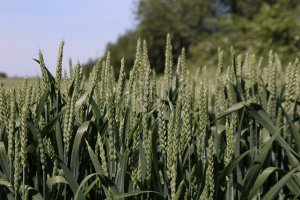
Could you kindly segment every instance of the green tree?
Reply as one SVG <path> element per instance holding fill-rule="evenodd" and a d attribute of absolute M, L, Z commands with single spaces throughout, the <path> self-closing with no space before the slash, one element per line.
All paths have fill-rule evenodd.
<path fill-rule="evenodd" d="M 147 41 L 150 55 L 149 58 L 153 68 L 159 72 L 163 72 L 165 38 L 167 33 L 170 33 L 172 38 L 172 44 L 177 51 L 173 52 L 176 58 L 179 54 L 182 47 L 188 48 L 190 45 L 199 35 L 204 29 L 203 23 L 206 16 L 213 13 L 213 11 L 210 7 L 210 1 L 204 0 L 199 1 L 191 0 L 141 0 L 138 5 L 136 13 L 138 21 L 140 22 L 138 28 L 139 32 Z"/>
<path fill-rule="evenodd" d="M 1 72 L 0 73 L 0 78 L 6 78 L 7 76 L 5 73 Z"/>
<path fill-rule="evenodd" d="M 136 46 L 135 45 L 139 37 L 138 31 L 128 31 L 127 33 L 119 37 L 116 43 L 109 43 L 106 48 L 106 51 L 109 51 L 111 54 L 111 63 L 115 71 L 115 76 L 118 77 L 119 75 L 119 71 L 121 64 L 121 59 L 124 57 L 126 61 L 125 64 L 125 70 L 127 74 L 133 65 L 135 57 Z"/>
<path fill-rule="evenodd" d="M 118 76 L 121 58 L 125 57 L 127 73 L 132 66 L 135 54 L 136 42 L 139 38 L 147 41 L 150 64 L 157 72 L 162 72 L 164 69 L 166 34 L 170 33 L 172 40 L 174 59 L 175 63 L 182 47 L 186 48 L 191 65 L 198 66 L 202 66 L 205 64 L 212 67 L 215 63 L 211 56 L 216 54 L 218 47 L 229 50 L 231 45 L 238 51 L 243 51 L 251 49 L 253 53 L 265 54 L 271 48 L 276 49 L 277 53 L 291 55 L 291 53 L 298 54 L 300 46 L 299 41 L 299 24 L 298 20 L 300 11 L 299 0 L 212 0 L 137 0 L 136 5 L 135 13 L 138 24 L 136 29 L 127 32 L 118 39 L 116 43 L 111 43 L 107 45 L 106 51 L 110 51 L 112 56 L 111 62 L 114 67 L 116 76 Z M 90 62 L 88 66 L 92 66 L 95 62 Z M 289 55 L 284 57 L 288 59 Z"/>

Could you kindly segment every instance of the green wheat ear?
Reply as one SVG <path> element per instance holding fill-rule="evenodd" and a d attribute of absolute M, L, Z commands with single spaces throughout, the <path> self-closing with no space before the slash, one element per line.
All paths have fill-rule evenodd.
<path fill-rule="evenodd" d="M 171 89 L 172 85 L 173 67 L 173 60 L 172 49 L 171 38 L 170 34 L 167 34 L 166 42 L 165 59 L 165 63 L 164 80 L 164 84 L 166 88 L 167 92 Z"/>
<path fill-rule="evenodd" d="M 201 160 L 205 161 L 205 157 L 206 152 L 204 147 L 205 142 L 206 132 L 208 121 L 208 94 L 207 75 L 206 66 L 204 66 L 202 73 L 199 89 L 200 90 L 199 99 L 199 136 L 197 142 L 197 151 L 198 159 L 203 159 Z"/>
<path fill-rule="evenodd" d="M 159 144 L 159 148 L 163 155 L 165 155 L 166 151 L 167 141 L 167 135 L 166 122 L 164 118 L 164 106 L 162 102 L 160 101 L 159 100 L 158 113 L 158 122 L 159 130 L 158 128 Z"/>
<path fill-rule="evenodd" d="M 42 76 L 42 84 L 44 91 L 48 86 L 48 77 L 46 68 L 43 55 L 41 49 L 39 52 L 39 59 L 40 65 Z"/>
<path fill-rule="evenodd" d="M 151 183 L 152 168 L 152 164 L 153 158 L 152 159 L 153 154 L 152 149 L 153 148 L 152 143 L 152 137 L 153 139 L 152 134 L 153 134 L 150 130 L 146 136 L 145 141 L 145 146 L 146 162 L 146 178 L 149 184 Z"/>
<path fill-rule="evenodd" d="M 190 116 L 190 108 L 191 110 L 189 94 L 190 92 L 189 85 L 187 84 L 186 83 L 182 89 L 183 90 L 182 97 L 182 110 L 181 114 L 182 122 L 182 128 L 180 136 L 180 152 L 183 152 L 185 148 L 185 145 L 190 143 L 191 139 L 191 135 Z M 178 123 L 177 121 L 176 123 Z"/>
<path fill-rule="evenodd" d="M 6 101 L 5 101 L 4 86 L 2 82 L 0 82 L 0 123 L 1 125 L 4 124 L 5 120 L 5 114 L 4 109 Z"/>
<path fill-rule="evenodd" d="M 15 148 L 14 155 L 14 190 L 16 194 L 15 195 L 18 193 L 19 188 L 20 184 L 19 182 L 21 177 L 20 172 L 20 154 L 19 150 L 20 150 L 19 142 L 20 142 L 19 138 L 19 134 L 17 131 L 14 137 L 14 150 Z"/>
<path fill-rule="evenodd" d="M 60 91 L 61 82 L 62 72 L 62 63 L 63 55 L 64 41 L 62 41 L 59 48 L 58 57 L 56 71 L 56 78 L 55 83 L 57 93 L 59 91 Z"/>
<path fill-rule="evenodd" d="M 96 146 L 97 145 L 100 152 L 100 156 L 103 170 L 104 171 L 104 175 L 108 176 L 108 170 L 105 151 L 104 149 L 104 145 L 102 141 L 103 141 L 101 136 L 98 132 L 97 138 L 97 142 Z"/>
<path fill-rule="evenodd" d="M 214 175 L 214 156 L 213 143 L 213 139 L 211 135 L 208 141 L 207 158 L 207 165 L 205 183 L 205 187 L 203 193 L 203 197 L 206 199 L 213 199 L 214 197 L 215 188 Z"/>
<path fill-rule="evenodd" d="M 123 57 L 121 60 L 121 65 L 119 75 L 118 81 L 117 92 L 117 102 L 119 102 L 121 98 L 124 94 L 125 88 L 125 78 L 126 80 L 125 73 L 125 60 Z"/>
<path fill-rule="evenodd" d="M 269 68 L 268 75 L 268 89 L 270 94 L 269 96 L 267 108 L 267 113 L 272 120 L 275 120 L 276 110 L 275 112 L 276 106 L 276 90 L 277 92 L 276 85 L 277 68 L 276 64 L 277 64 L 274 60 L 273 52 L 271 50 L 269 53 L 269 61 L 268 70 Z"/>
<path fill-rule="evenodd" d="M 52 176 L 57 176 L 59 172 L 58 171 L 58 162 L 56 157 L 55 156 L 55 151 L 52 144 L 51 140 L 48 138 L 43 140 L 43 145 L 46 151 L 47 151 L 50 158 L 53 164 Z"/>
<path fill-rule="evenodd" d="M 16 116 L 16 96 L 15 89 L 11 89 L 13 90 L 10 90 L 11 101 L 10 102 L 10 115 L 8 125 L 8 158 L 11 162 L 13 160 L 14 150 L 14 132 Z"/>
<path fill-rule="evenodd" d="M 171 111 L 170 116 L 169 122 L 168 125 L 168 137 L 167 154 L 167 173 L 170 178 L 172 167 L 172 166 L 176 158 L 177 154 L 176 150 L 177 146 L 177 140 L 176 135 L 174 130 L 175 122 L 175 115 L 174 111 Z"/>
<path fill-rule="evenodd" d="M 289 113 L 291 113 L 291 109 L 292 107 L 293 101 L 297 99 L 297 91 L 299 90 L 299 86 L 296 85 L 299 83 L 297 76 L 298 77 L 299 72 L 298 67 L 299 69 L 299 59 L 297 58 L 294 63 L 294 64 L 289 63 L 287 70 L 286 81 L 287 81 L 286 88 L 286 94 L 285 92 L 286 101 L 285 105 L 286 109 Z"/>
<path fill-rule="evenodd" d="M 28 163 L 27 158 L 27 153 L 28 131 L 27 120 L 29 116 L 29 114 L 30 98 L 32 86 L 31 85 L 26 88 L 26 93 L 24 105 L 21 108 L 21 136 L 20 140 L 21 144 L 21 161 L 23 169 L 26 168 Z"/>
<path fill-rule="evenodd" d="M 96 86 L 99 75 L 101 68 L 101 59 L 98 59 L 90 74 L 89 79 L 89 88 L 92 88 Z"/>

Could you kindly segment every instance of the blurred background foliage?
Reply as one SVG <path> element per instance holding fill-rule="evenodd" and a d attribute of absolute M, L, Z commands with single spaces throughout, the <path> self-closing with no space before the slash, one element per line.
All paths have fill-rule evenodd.
<path fill-rule="evenodd" d="M 107 45 L 106 52 L 111 51 L 112 64 L 115 70 L 115 75 L 118 76 L 121 58 L 124 57 L 126 62 L 126 72 L 132 67 L 135 55 L 136 42 L 139 38 L 147 41 L 150 62 L 152 67 L 159 73 L 164 70 L 164 58 L 166 34 L 171 33 L 174 54 L 174 63 L 182 47 L 186 48 L 189 61 L 189 67 L 194 69 L 206 65 L 210 68 L 216 67 L 216 60 L 215 56 L 219 47 L 229 53 L 231 45 L 236 52 L 249 51 L 264 57 L 271 48 L 280 55 L 284 67 L 292 57 L 299 56 L 300 42 L 299 29 L 300 31 L 300 0 L 137 0 L 135 3 L 135 8 L 134 12 L 138 23 L 136 28 L 127 32 L 119 37 L 115 43 L 110 43 Z M 85 73 L 88 74 L 96 61 L 92 60 L 85 65 Z"/>

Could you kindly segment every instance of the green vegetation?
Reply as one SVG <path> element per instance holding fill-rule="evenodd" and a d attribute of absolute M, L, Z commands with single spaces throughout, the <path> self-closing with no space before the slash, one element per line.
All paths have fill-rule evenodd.
<path fill-rule="evenodd" d="M 4 73 L 1 73 L 0 71 L 0 78 L 6 78 L 8 76 Z"/>
<path fill-rule="evenodd" d="M 4 85 L 5 86 L 10 88 L 14 87 L 17 88 L 21 87 L 23 82 L 24 82 L 24 78 L 0 78 L 0 83 L 1 81 Z M 32 83 L 33 82 L 35 81 L 35 78 L 27 78 L 28 82 Z"/>
<path fill-rule="evenodd" d="M 216 55 L 218 61 L 216 79 L 209 78 L 205 66 L 194 80 L 186 67 L 185 49 L 182 50 L 176 62 L 170 37 L 168 35 L 165 56 L 165 72 L 162 80 L 157 81 L 155 72 L 150 66 L 148 50 L 145 42 L 138 41 L 134 64 L 127 81 L 125 77 L 125 62 L 122 58 L 118 80 L 115 84 L 110 54 L 104 59 L 98 60 L 89 77 L 84 76 L 79 62 L 64 80 L 64 89 L 61 88 L 63 42 L 59 51 L 56 78 L 47 70 L 41 51 L 37 61 L 41 66 L 42 77 L 31 83 L 25 79 L 20 90 L 0 85 L 0 195 L 1 199 L 116 199 L 272 199 L 277 198 L 288 199 L 299 198 L 300 185 L 299 180 L 300 169 L 299 60 L 292 61 L 284 72 L 278 54 L 269 51 L 267 64 L 250 52 L 236 55 L 232 49 L 230 57 L 220 49 Z"/>
<path fill-rule="evenodd" d="M 233 46 L 236 52 L 244 52 L 249 51 L 260 56 L 267 57 L 269 49 L 274 49 L 281 56 L 283 64 L 287 65 L 290 60 L 299 55 L 300 45 L 299 25 L 300 2 L 296 0 L 193 0 L 137 0 L 135 6 L 135 15 L 137 19 L 137 27 L 121 36 L 119 38 L 116 43 L 112 43 L 107 46 L 107 53 L 109 50 L 112 56 L 111 63 L 115 70 L 116 78 L 118 77 L 121 57 L 124 57 L 127 64 L 126 72 L 129 76 L 129 71 L 133 65 L 135 50 L 135 41 L 141 38 L 147 41 L 151 66 L 158 73 L 164 72 L 164 56 L 165 34 L 170 33 L 173 39 L 173 53 L 176 58 L 179 54 L 182 47 L 186 48 L 190 68 L 196 69 L 202 67 L 204 63 L 209 68 L 217 68 L 215 56 L 218 50 L 218 46 L 223 48 L 226 54 L 230 54 L 230 47 Z M 88 72 L 96 61 L 89 63 L 89 67 L 83 68 Z"/>

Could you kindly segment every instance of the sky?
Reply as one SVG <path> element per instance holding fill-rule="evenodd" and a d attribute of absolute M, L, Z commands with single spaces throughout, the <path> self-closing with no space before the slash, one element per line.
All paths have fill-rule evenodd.
<path fill-rule="evenodd" d="M 43 53 L 45 62 L 48 69 L 53 73 L 55 73 L 59 44 L 63 39 L 65 42 L 63 65 L 64 69 L 68 69 L 68 61 L 71 56 L 74 64 L 78 61 L 82 64 L 86 63 L 89 59 L 94 59 L 102 55 L 108 42 L 115 42 L 118 36 L 135 27 L 136 22 L 133 15 L 134 7 L 134 0 L 89 0 L 85 1 L 73 0 L 65 0 L 61 1 L 57 0 L 46 1 L 34 0 L 19 1 L 1 0 L 0 3 L 0 72 L 4 72 L 9 76 L 35 76 L 40 74 L 39 66 L 32 58 L 38 58 L 39 48 Z"/>

